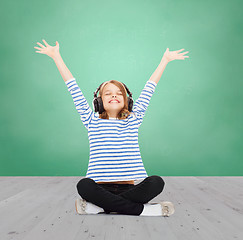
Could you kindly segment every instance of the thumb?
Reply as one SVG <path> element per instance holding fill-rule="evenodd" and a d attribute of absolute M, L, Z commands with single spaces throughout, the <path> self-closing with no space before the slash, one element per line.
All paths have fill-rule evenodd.
<path fill-rule="evenodd" d="M 56 45 L 59 45 L 58 41 L 56 41 Z"/>

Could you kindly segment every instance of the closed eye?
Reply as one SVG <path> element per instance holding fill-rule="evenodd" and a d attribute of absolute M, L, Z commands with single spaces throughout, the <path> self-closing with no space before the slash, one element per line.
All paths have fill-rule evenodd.
<path fill-rule="evenodd" d="M 117 93 L 120 95 L 122 95 L 122 93 Z M 104 95 L 110 95 L 108 93 Z"/>

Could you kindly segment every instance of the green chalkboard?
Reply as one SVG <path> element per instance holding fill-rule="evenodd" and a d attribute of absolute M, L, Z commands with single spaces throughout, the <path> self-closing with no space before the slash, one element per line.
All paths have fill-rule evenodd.
<path fill-rule="evenodd" d="M 53 46 L 57 40 L 60 45 L 60 52 L 64 61 L 76 80 L 88 102 L 92 108 L 93 93 L 102 82 L 113 79 L 124 82 L 133 94 L 135 102 L 145 84 L 157 67 L 166 49 L 175 50 L 183 48 L 189 52 L 189 59 L 172 61 L 167 65 L 152 97 L 139 132 L 139 141 L 142 159 L 148 175 L 173 176 L 243 176 L 243 136 L 242 51 L 242 1 L 185 1 L 177 0 L 93 1 L 79 1 L 75 0 L 65 1 L 13 1 L 1 2 L 1 84 L 0 93 L 1 117 L 0 176 L 85 176 L 88 165 L 89 153 L 89 145 L 87 131 L 82 123 L 73 103 L 71 96 L 53 60 L 45 55 L 36 53 L 34 47 L 44 39 Z"/>

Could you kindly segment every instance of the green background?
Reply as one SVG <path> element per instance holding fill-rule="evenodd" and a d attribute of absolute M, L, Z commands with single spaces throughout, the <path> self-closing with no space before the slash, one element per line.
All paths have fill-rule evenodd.
<path fill-rule="evenodd" d="M 138 98 L 145 84 L 157 67 L 167 47 L 172 51 L 184 48 L 190 58 L 172 61 L 167 65 L 152 97 L 139 132 L 139 141 L 142 158 L 148 175 L 173 176 L 243 176 L 243 139 L 242 48 L 242 1 L 194 1 L 171 0 L 101 1 L 56 0 L 30 1 L 1 1 L 1 85 L 0 90 L 1 122 L 0 176 L 85 176 L 88 165 L 89 153 L 88 134 L 76 110 L 70 94 L 53 60 L 46 55 L 35 52 L 35 46 L 44 39 L 51 45 L 55 45 L 55 41 L 59 42 L 61 56 L 77 82 L 92 109 L 93 93 L 102 82 L 113 79 L 124 82 L 133 94 L 134 101 Z"/>

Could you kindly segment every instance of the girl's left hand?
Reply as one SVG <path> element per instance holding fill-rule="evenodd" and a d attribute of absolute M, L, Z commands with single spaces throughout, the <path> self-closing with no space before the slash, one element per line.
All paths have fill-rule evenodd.
<path fill-rule="evenodd" d="M 164 54 L 162 59 L 164 59 L 168 62 L 178 59 L 178 60 L 181 59 L 189 58 L 189 56 L 184 56 L 184 54 L 188 53 L 188 51 L 183 53 L 179 53 L 185 49 L 181 49 L 176 51 L 169 51 L 169 48 L 167 48 Z"/>

